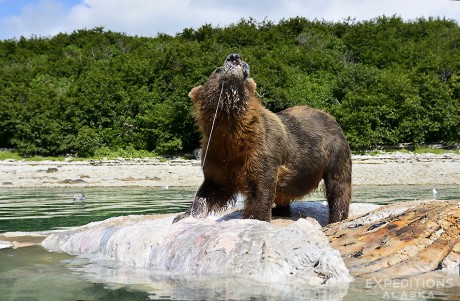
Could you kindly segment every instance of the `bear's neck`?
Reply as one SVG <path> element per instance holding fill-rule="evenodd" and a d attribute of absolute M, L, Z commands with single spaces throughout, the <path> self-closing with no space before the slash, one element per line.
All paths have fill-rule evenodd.
<path fill-rule="evenodd" d="M 233 128 L 236 126 L 240 126 L 243 116 L 248 110 L 250 97 L 247 93 L 242 83 L 237 81 L 228 80 L 226 81 L 222 81 L 219 85 L 215 85 L 209 88 L 208 90 L 206 86 L 201 96 L 202 100 L 199 108 L 202 119 L 200 123 L 206 126 L 211 124 L 215 121 L 226 122 L 229 127 Z"/>
<path fill-rule="evenodd" d="M 203 150 L 209 144 L 214 154 L 219 154 L 223 156 L 231 156 L 230 153 L 234 152 L 240 145 L 245 145 L 244 148 L 249 148 L 246 144 L 254 139 L 255 133 L 259 128 L 259 118 L 261 114 L 261 107 L 260 102 L 257 98 L 251 97 L 247 97 L 244 99 L 240 99 L 233 103 L 239 102 L 240 107 L 244 102 L 244 105 L 236 110 L 231 107 L 232 103 L 224 101 L 219 107 L 216 114 L 216 106 L 212 109 L 201 108 L 198 120 L 203 139 L 202 144 Z"/>
<path fill-rule="evenodd" d="M 245 127 L 246 127 L 247 120 L 246 116 L 252 108 L 249 105 L 249 100 L 247 96 L 234 94 L 230 91 L 224 91 L 220 97 L 220 100 L 218 99 L 202 106 L 200 109 L 200 120 L 198 123 L 202 125 L 205 132 L 209 132 L 213 126 L 220 131 L 237 131 Z"/>

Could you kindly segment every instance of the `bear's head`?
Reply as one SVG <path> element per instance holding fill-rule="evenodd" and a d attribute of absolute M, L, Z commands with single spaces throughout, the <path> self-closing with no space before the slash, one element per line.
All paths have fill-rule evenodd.
<path fill-rule="evenodd" d="M 246 62 L 241 60 L 239 55 L 233 53 L 228 55 L 223 65 L 215 70 L 209 77 L 205 84 L 194 88 L 190 91 L 189 96 L 197 107 L 201 109 L 211 109 L 215 110 L 217 105 L 230 115 L 245 111 L 248 104 L 249 97 L 253 96 L 256 88 L 256 84 L 252 78 L 249 78 L 250 67 Z"/>

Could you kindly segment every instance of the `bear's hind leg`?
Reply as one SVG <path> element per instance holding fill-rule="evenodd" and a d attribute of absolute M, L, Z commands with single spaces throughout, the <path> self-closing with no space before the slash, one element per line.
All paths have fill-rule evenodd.
<path fill-rule="evenodd" d="M 291 201 L 295 198 L 291 198 L 285 194 L 281 193 L 282 192 L 277 191 L 275 197 L 275 205 L 272 209 L 272 216 L 283 217 L 291 217 Z M 277 190 L 282 190 L 279 188 L 277 188 Z"/>
<path fill-rule="evenodd" d="M 291 205 L 289 204 L 285 205 L 277 205 L 273 208 L 272 209 L 272 216 L 283 217 L 291 217 Z"/>
<path fill-rule="evenodd" d="M 325 177 L 326 194 L 326 198 L 328 203 L 329 211 L 329 223 L 334 223 L 348 218 L 349 208 L 351 197 L 352 190 L 351 185 L 351 173 L 350 176 L 346 176 L 340 179 L 334 179 L 331 177 Z"/>

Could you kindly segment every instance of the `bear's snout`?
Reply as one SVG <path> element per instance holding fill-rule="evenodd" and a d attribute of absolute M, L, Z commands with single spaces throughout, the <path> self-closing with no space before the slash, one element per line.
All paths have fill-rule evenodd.
<path fill-rule="evenodd" d="M 226 59 L 227 63 L 231 63 L 233 65 L 240 65 L 240 56 L 238 54 L 234 53 L 233 53 L 229 55 L 228 55 Z"/>
<path fill-rule="evenodd" d="M 245 80 L 249 75 L 250 66 L 244 61 L 242 61 L 239 55 L 235 53 L 231 53 L 231 54 L 227 56 L 225 63 L 227 71 L 228 70 L 241 70 L 242 72 L 242 79 Z"/>

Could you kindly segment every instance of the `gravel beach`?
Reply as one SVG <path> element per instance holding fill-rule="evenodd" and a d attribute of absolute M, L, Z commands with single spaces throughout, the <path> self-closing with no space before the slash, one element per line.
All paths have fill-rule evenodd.
<path fill-rule="evenodd" d="M 192 187 L 200 185 L 203 178 L 199 160 L 171 160 L 164 162 L 157 159 L 117 159 L 119 160 L 63 161 L 24 161 L 6 160 L 0 161 L 0 187 L 4 188 L 35 187 L 65 187 L 74 186 L 78 187 L 147 186 L 157 187 L 166 186 L 187 186 Z M 445 154 L 441 155 L 427 154 L 392 153 L 372 156 L 368 155 L 353 155 L 353 185 L 419 185 L 426 184 L 449 185 L 460 184 L 460 154 Z"/>

